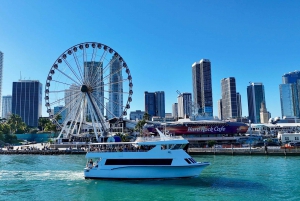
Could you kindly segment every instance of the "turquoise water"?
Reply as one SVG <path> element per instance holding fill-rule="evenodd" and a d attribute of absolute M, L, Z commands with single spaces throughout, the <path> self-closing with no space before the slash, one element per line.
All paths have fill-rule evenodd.
<path fill-rule="evenodd" d="M 0 200 L 81 200 L 126 200 L 130 201 L 135 200 L 145 201 L 150 200 L 174 200 L 178 201 L 193 200 L 300 200 L 300 157 L 296 157 L 238 156 L 193 156 L 198 161 L 207 161 L 211 162 L 211 166 L 207 167 L 198 178 L 166 180 L 85 180 L 83 177 L 83 168 L 85 165 L 85 160 L 84 155 L 66 155 L 50 156 L 28 155 L 0 155 Z"/>

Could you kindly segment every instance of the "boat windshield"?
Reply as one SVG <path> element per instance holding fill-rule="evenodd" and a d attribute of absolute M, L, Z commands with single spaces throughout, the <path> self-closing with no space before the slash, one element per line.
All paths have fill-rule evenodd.
<path fill-rule="evenodd" d="M 161 147 L 161 149 L 169 149 L 173 150 L 182 149 L 187 145 L 185 144 L 164 144 L 166 145 L 162 144 Z"/>

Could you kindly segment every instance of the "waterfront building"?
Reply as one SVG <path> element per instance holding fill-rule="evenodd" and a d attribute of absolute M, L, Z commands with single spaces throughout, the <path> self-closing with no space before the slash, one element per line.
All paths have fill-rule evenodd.
<path fill-rule="evenodd" d="M 12 113 L 20 116 L 25 124 L 32 127 L 37 127 L 38 125 L 38 118 L 41 117 L 42 113 L 42 85 L 39 81 L 35 80 L 20 80 L 17 82 L 13 82 L 12 95 Z"/>
<path fill-rule="evenodd" d="M 8 96 L 3 96 L 2 99 L 2 118 L 8 119 L 9 115 L 10 116 L 12 112 L 12 96 L 10 95 L 6 95 Z"/>
<path fill-rule="evenodd" d="M 64 108 L 64 106 L 60 105 L 62 106 L 55 106 L 54 109 L 54 115 L 58 114 L 59 113 L 61 117 L 62 118 L 58 120 L 58 123 L 61 124 L 65 121 L 67 113 L 67 112 Z"/>
<path fill-rule="evenodd" d="M 236 86 L 236 82 L 234 77 L 231 77 L 227 78 L 223 78 L 221 81 L 221 85 L 222 103 L 222 118 L 223 120 L 235 118 L 238 116 L 237 111 L 237 99 Z"/>
<path fill-rule="evenodd" d="M 299 102 L 300 98 L 300 71 L 293 71 L 295 72 L 290 72 L 283 75 L 282 78 L 282 84 L 279 85 L 280 94 L 281 108 L 282 117 L 285 116 L 295 116 L 300 117 L 300 106 Z"/>
<path fill-rule="evenodd" d="M 110 72 L 112 76 L 110 76 L 109 81 L 111 83 L 115 83 L 109 85 L 109 98 L 108 105 L 106 113 L 106 116 L 110 119 L 116 117 L 123 117 L 123 84 L 122 80 L 123 80 L 121 68 L 122 68 L 121 64 L 123 64 L 118 60 L 120 59 L 113 59 L 116 57 L 114 56 L 113 55 L 112 60 L 114 62 L 111 62 L 110 67 Z"/>
<path fill-rule="evenodd" d="M 2 110 L 2 105 L 1 107 L 2 101 L 1 102 L 2 95 L 2 86 L 3 72 L 3 52 L 0 51 L 0 114 L 3 114 L 1 110 Z"/>
<path fill-rule="evenodd" d="M 203 116 L 213 116 L 213 106 L 212 89 L 211 68 L 211 62 L 207 59 L 201 59 L 200 62 L 195 62 L 192 66 L 192 78 L 193 86 L 194 102 L 199 105 L 199 114 Z"/>
<path fill-rule="evenodd" d="M 250 82 L 248 87 L 247 85 L 247 93 L 248 103 L 248 107 L 249 121 L 250 119 L 252 123 L 260 123 L 261 119 L 260 118 L 260 113 L 261 103 L 264 102 L 266 107 L 265 95 L 264 86 L 262 83 L 255 83 L 251 82 Z"/>
<path fill-rule="evenodd" d="M 131 111 L 130 114 L 130 120 L 142 120 L 145 113 L 145 111 L 137 110 L 135 111 Z"/>
<path fill-rule="evenodd" d="M 153 116 L 157 116 L 163 118 L 165 117 L 165 96 L 164 91 L 150 92 L 146 91 L 144 92 L 145 100 L 145 112 L 149 114 L 149 119 L 152 119 Z"/>
<path fill-rule="evenodd" d="M 237 117 L 240 118 L 242 117 L 242 106 L 241 95 L 238 91 L 236 94 L 237 94 Z"/>
<path fill-rule="evenodd" d="M 178 103 L 173 103 L 172 106 L 172 115 L 176 120 L 178 117 Z"/>
<path fill-rule="evenodd" d="M 182 93 L 179 95 L 178 96 L 178 118 L 185 118 L 186 116 L 190 117 L 192 114 L 192 107 L 191 109 L 192 103 L 192 95 L 193 94 L 185 92 L 187 93 Z"/>

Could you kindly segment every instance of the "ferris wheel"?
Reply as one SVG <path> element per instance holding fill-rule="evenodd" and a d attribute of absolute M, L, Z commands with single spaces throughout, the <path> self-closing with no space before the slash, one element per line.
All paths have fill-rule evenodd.
<path fill-rule="evenodd" d="M 107 135 L 109 128 L 107 120 L 113 118 L 120 119 L 127 115 L 127 111 L 130 107 L 130 103 L 132 99 L 133 90 L 132 77 L 129 69 L 125 61 L 121 55 L 109 46 L 96 42 L 84 42 L 71 47 L 65 51 L 56 59 L 49 72 L 46 80 L 45 93 L 45 105 L 49 114 L 50 119 L 58 125 L 60 129 L 60 133 L 58 137 L 69 138 L 72 136 L 82 137 L 88 135 L 96 136 L 97 141 L 99 136 L 103 136 Z"/>

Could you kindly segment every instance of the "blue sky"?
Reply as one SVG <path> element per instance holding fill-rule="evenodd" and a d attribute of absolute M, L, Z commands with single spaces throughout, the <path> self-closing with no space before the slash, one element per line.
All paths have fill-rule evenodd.
<path fill-rule="evenodd" d="M 17 0 L 8 1 L 0 0 L 0 49 L 4 54 L 3 84 L 2 95 L 12 94 L 12 82 L 21 79 L 29 79 L 40 80 L 44 87 L 47 75 L 55 60 L 68 48 L 78 43 L 92 41 L 103 43 L 111 47 L 121 54 L 126 61 L 131 71 L 134 85 L 134 92 L 131 110 L 144 109 L 144 91 L 165 91 L 166 107 L 166 112 L 172 112 L 172 103 L 177 102 L 177 89 L 181 92 L 192 92 L 192 64 L 203 58 L 211 60 L 213 89 L 214 115 L 218 115 L 217 102 L 221 97 L 221 91 L 220 82 L 222 78 L 236 77 L 237 90 L 242 96 L 243 117 L 248 115 L 247 98 L 246 90 L 249 82 L 262 82 L 265 87 L 266 105 L 273 117 L 281 116 L 279 86 L 282 82 L 282 74 L 299 69 L 300 59 L 300 1 L 269 0 L 265 1 L 255 0 L 250 1 L 220 0 L 191 0 L 187 1 L 175 0 L 124 0 L 91 1 L 67 0 L 63 1 Z M 47 114 L 43 103 L 43 115 Z"/>

